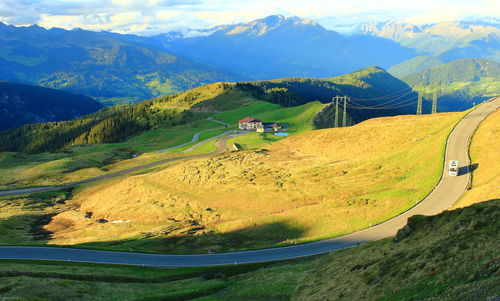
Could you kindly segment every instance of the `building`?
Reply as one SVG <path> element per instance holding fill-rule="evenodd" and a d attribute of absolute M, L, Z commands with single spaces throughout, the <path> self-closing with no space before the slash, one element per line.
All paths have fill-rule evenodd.
<path fill-rule="evenodd" d="M 264 122 L 266 123 L 262 123 L 262 125 L 258 125 L 256 129 L 257 132 L 279 132 L 281 128 L 281 127 L 278 123 L 268 122 Z"/>
<path fill-rule="evenodd" d="M 244 130 L 262 132 L 278 132 L 283 128 L 278 123 L 272 122 L 263 122 L 259 120 L 254 117 L 247 117 L 239 121 L 239 129 Z"/>
<path fill-rule="evenodd" d="M 251 131 L 256 130 L 258 126 L 262 126 L 263 122 L 253 117 L 247 117 L 239 121 L 239 129 L 243 130 L 247 130 Z"/>

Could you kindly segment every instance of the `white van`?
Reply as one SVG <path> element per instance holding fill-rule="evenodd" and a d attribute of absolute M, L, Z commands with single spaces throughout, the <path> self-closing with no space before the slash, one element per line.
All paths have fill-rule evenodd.
<path fill-rule="evenodd" d="M 449 163 L 449 167 L 448 172 L 449 176 L 458 176 L 459 170 L 458 161 L 454 160 L 451 160 Z"/>

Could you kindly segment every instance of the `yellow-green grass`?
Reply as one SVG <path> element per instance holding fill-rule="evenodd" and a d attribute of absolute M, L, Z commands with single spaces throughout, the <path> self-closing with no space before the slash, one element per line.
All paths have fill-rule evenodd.
<path fill-rule="evenodd" d="M 197 143 L 223 133 L 237 128 L 237 121 L 249 115 L 255 115 L 262 116 L 265 120 L 270 119 L 285 123 L 291 126 L 290 133 L 294 133 L 311 129 L 311 120 L 323 105 L 316 103 L 311 103 L 300 107 L 286 108 L 262 101 L 258 101 L 245 107 L 216 115 L 215 118 L 229 122 L 232 126 L 220 129 L 223 125 L 207 120 L 200 120 L 189 124 L 167 129 L 156 129 L 145 132 L 121 143 L 77 145 L 58 153 L 27 154 L 15 153 L 0 153 L 0 188 L 27 186 L 57 185 L 101 175 L 111 171 L 114 171 L 167 158 L 169 154 L 177 154 L 191 147 Z M 251 133 L 248 139 L 243 142 L 246 147 L 277 141 L 281 139 L 269 133 L 261 134 Z M 195 133 L 210 129 L 215 129 L 201 133 L 197 142 L 167 151 L 163 154 L 154 153 L 154 151 L 190 142 Z M 198 149 L 195 153 L 209 152 L 215 150 L 215 146 L 211 142 Z M 140 154 L 137 158 L 131 158 L 135 154 Z"/>
<path fill-rule="evenodd" d="M 253 102 L 258 100 L 246 92 L 236 88 L 234 83 L 214 83 L 191 89 L 173 96 L 168 96 L 162 101 L 157 103 L 157 108 L 182 108 L 203 111 L 225 111 L 230 110 L 253 103 Z"/>
<path fill-rule="evenodd" d="M 0 286 L 0 297 L 9 298 L 22 298 L 27 296 L 52 300 L 117 300 L 148 300 L 148 296 L 154 300 L 181 300 L 199 298 L 195 300 L 289 300 L 300 278 L 311 269 L 316 258 L 275 263 L 251 264 L 232 266 L 193 268 L 167 269 L 127 266 L 94 264 L 67 262 L 51 262 L 7 260 L 0 261 L 0 275 L 2 279 Z M 223 279 L 203 279 L 201 275 L 213 275 Z"/>
<path fill-rule="evenodd" d="M 52 278 L 48 277 L 44 278 L 38 278 L 27 276 L 19 276 L 17 277 L 9 277 L 3 278 L 0 285 L 1 295 L 4 300 L 135 300 L 187 300 L 219 291 L 227 287 L 229 283 L 221 279 L 205 280 L 202 278 L 196 278 L 158 283 L 139 283 L 135 282 L 116 283 L 93 281 L 80 281 L 76 280 Z"/>
<path fill-rule="evenodd" d="M 191 144 L 182 149 L 176 149 L 164 154 L 159 154 L 154 151 L 189 142 L 195 133 L 212 128 L 219 128 L 219 124 L 206 120 L 201 120 L 190 124 L 167 129 L 157 129 L 145 132 L 122 143 L 81 145 L 75 146 L 58 153 L 25 154 L 4 152 L 0 154 L 0 188 L 5 188 L 22 186 L 55 185 L 84 179 L 133 166 L 167 158 L 170 153 L 176 153 L 193 145 Z M 200 134 L 200 141 L 211 137 L 220 134 L 222 130 L 213 130 Z M 138 157 L 132 158 L 135 153 Z"/>
<path fill-rule="evenodd" d="M 420 92 L 429 93 L 433 93 L 437 88 L 443 93 L 451 93 L 455 91 L 467 91 L 469 94 L 474 96 L 479 95 L 486 97 L 491 96 L 491 97 L 496 96 L 500 94 L 500 82 L 497 78 L 491 77 L 483 77 L 479 81 L 465 82 L 455 82 L 452 84 L 441 86 L 434 86 L 430 85 L 426 86 L 417 86 L 413 87 L 413 89 Z"/>
<path fill-rule="evenodd" d="M 465 113 L 444 113 L 424 116 L 402 116 L 369 120 L 353 127 L 312 131 L 293 136 L 263 150 L 245 150 L 173 164 L 161 171 L 130 177 L 125 177 L 78 189 L 66 204 L 75 207 L 61 209 L 45 229 L 51 232 L 49 244 L 71 245 L 103 249 L 126 250 L 132 249 L 145 252 L 215 252 L 274 246 L 310 241 L 349 233 L 383 221 L 413 206 L 433 189 L 441 175 L 445 141 L 451 129 Z M 97 223 L 103 218 L 109 221 L 129 221 L 125 223 Z M 92 212 L 92 218 L 85 217 L 86 212 Z"/>
<path fill-rule="evenodd" d="M 500 166 L 499 157 L 500 153 L 498 147 L 500 144 L 500 111 L 497 110 L 481 122 L 472 139 L 470 149 L 470 154 L 473 168 L 471 189 L 467 191 L 464 195 L 458 202 L 454 204 L 455 208 L 465 207 L 475 203 L 482 202 L 493 199 L 500 199 Z"/>
<path fill-rule="evenodd" d="M 499 199 L 442 213 L 436 216 L 413 216 L 406 226 L 393 238 L 386 239 L 347 249 L 341 250 L 325 256 L 313 264 L 312 270 L 301 278 L 292 300 L 471 300 L 488 300 L 500 294 L 498 271 L 500 267 L 498 259 L 499 221 Z"/>
<path fill-rule="evenodd" d="M 232 124 L 237 123 L 239 120 L 250 116 L 255 117 L 265 122 L 276 122 L 281 124 L 286 128 L 284 129 L 290 136 L 292 135 L 311 130 L 313 129 L 312 119 L 323 109 L 324 105 L 319 102 L 311 102 L 300 106 L 285 108 L 279 105 L 258 101 L 250 105 L 236 110 L 218 114 L 218 118 Z M 254 132 L 243 136 L 228 140 L 228 144 L 237 143 L 244 149 L 263 147 L 284 139 L 285 137 L 276 136 L 272 133 L 258 133 Z"/>

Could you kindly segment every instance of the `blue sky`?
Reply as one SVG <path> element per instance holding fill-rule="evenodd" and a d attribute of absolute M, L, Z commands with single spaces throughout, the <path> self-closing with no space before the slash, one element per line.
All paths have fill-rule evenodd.
<path fill-rule="evenodd" d="M 254 0 L 240 1 L 218 0 L 0 0 L 0 21 L 14 25 L 22 25 L 37 24 L 46 28 L 59 27 L 69 29 L 77 27 L 92 30 L 107 30 L 124 33 L 152 34 L 185 28 L 205 28 L 217 25 L 244 22 L 274 14 L 281 14 L 287 16 L 297 16 L 314 20 L 328 28 L 342 31 L 356 23 L 362 23 L 399 20 L 417 24 L 434 23 L 444 21 L 479 19 L 485 17 L 493 18 L 500 15 L 500 1 L 492 0 L 420 0 L 416 1 L 396 0 L 373 1 L 367 0 L 299 0 Z"/>

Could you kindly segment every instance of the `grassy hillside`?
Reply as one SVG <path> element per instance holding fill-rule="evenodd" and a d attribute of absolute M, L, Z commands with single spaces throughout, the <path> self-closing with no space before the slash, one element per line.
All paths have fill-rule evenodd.
<path fill-rule="evenodd" d="M 436 156 L 436 149 L 442 155 L 445 138 L 461 114 L 439 114 L 419 117 L 411 116 L 376 119 L 348 128 L 312 131 L 296 135 L 266 149 L 246 150 L 172 165 L 160 171 L 119 179 L 75 190 L 62 205 L 52 206 L 32 214 L 23 214 L 26 223 L 37 215 L 57 214 L 45 229 L 53 234 L 36 242 L 20 227 L 13 231 L 15 239 L 4 238 L 3 243 L 42 244 L 46 243 L 80 245 L 88 247 L 146 251 L 195 252 L 220 251 L 288 244 L 344 234 L 384 220 L 412 206 L 433 188 L 441 173 L 441 156 Z M 20 199 L 3 208 L 4 220 L 9 223 L 19 223 L 20 210 L 28 210 Z M 102 218 L 112 221 L 116 220 L 131 221 L 126 223 L 97 223 Z M 85 218 L 85 212 L 92 212 L 92 218 Z"/>
<path fill-rule="evenodd" d="M 60 122 L 33 124 L 24 126 L 6 131 L 0 132 L 0 151 L 39 153 L 39 152 L 60 150 L 74 145 L 102 143 L 113 143 L 120 142 L 146 131 L 156 129 L 164 129 L 193 122 L 209 115 L 201 112 L 226 111 L 250 104 L 256 100 L 251 91 L 246 91 L 245 85 L 218 83 L 186 91 L 175 95 L 156 98 L 131 105 L 124 105 L 106 108 L 95 113 L 77 119 Z"/>
<path fill-rule="evenodd" d="M 500 111 L 496 111 L 482 122 L 473 137 L 470 149 L 470 154 L 473 167 L 474 166 L 472 187 L 465 194 L 453 207 L 458 208 L 485 201 L 492 199 L 500 199 L 499 183 L 500 175 L 500 165 L 498 161 L 498 146 L 500 142 L 499 133 L 500 135 Z"/>
<path fill-rule="evenodd" d="M 483 77 L 500 78 L 500 63 L 484 59 L 463 59 L 446 64 L 433 67 L 414 74 L 403 77 L 403 80 L 411 86 L 427 86 L 435 84 L 440 85 L 446 85 L 464 82 L 469 82 L 476 81 Z"/>
<path fill-rule="evenodd" d="M 0 131 L 29 123 L 38 123 L 42 122 L 66 120 L 76 118 L 86 114 L 92 113 L 104 107 L 93 99 L 85 96 L 51 89 L 9 82 L 0 82 Z"/>
<path fill-rule="evenodd" d="M 498 247 L 500 219 L 500 202 L 497 200 L 447 212 L 431 217 L 414 216 L 403 229 L 399 231 L 395 239 L 388 239 L 336 252 L 326 256 L 318 262 L 315 269 L 303 277 L 294 295 L 293 300 L 451 300 L 489 300 L 500 294 L 498 283 L 498 272 L 500 268 L 498 257 Z"/>
<path fill-rule="evenodd" d="M 336 77 L 320 79 L 306 78 L 286 78 L 269 81 L 263 81 L 253 82 L 253 84 L 270 93 L 276 94 L 273 100 L 267 100 L 286 106 L 300 104 L 307 102 L 318 100 L 324 103 L 331 103 L 334 96 L 349 96 L 359 106 L 375 106 L 383 104 L 392 99 L 396 99 L 391 104 L 396 105 L 402 103 L 406 105 L 400 107 L 372 110 L 361 109 L 350 107 L 347 110 L 347 114 L 352 122 L 357 123 L 370 118 L 388 116 L 410 114 L 414 114 L 416 110 L 416 105 L 411 104 L 411 100 L 417 96 L 406 83 L 394 77 L 384 70 L 378 67 L 372 66 L 355 72 Z M 393 95 L 393 97 L 387 97 L 387 95 Z"/>
<path fill-rule="evenodd" d="M 298 280 L 303 275 L 310 269 L 312 258 L 275 263 L 253 264 L 231 266 L 196 268 L 164 269 L 111 265 L 60 262 L 24 261 L 0 261 L 0 274 L 2 278 L 0 285 L 0 297 L 15 300 L 30 298 L 49 300 L 109 300 L 118 298 L 122 300 L 255 300 L 290 300 Z"/>
<path fill-rule="evenodd" d="M 387 71 L 393 75 L 398 78 L 403 78 L 403 77 L 435 66 L 440 65 L 446 63 L 438 57 L 430 56 L 418 56 L 398 64 L 390 67 Z"/>
<path fill-rule="evenodd" d="M 404 101 L 413 96 L 409 87 L 380 68 L 370 67 L 351 74 L 329 79 L 319 79 L 295 78 L 270 81 L 239 83 L 220 83 L 210 84 L 173 95 L 159 97 L 132 105 L 125 105 L 108 108 L 81 118 L 62 122 L 28 125 L 6 131 L 0 132 L 0 151 L 39 153 L 38 152 L 58 150 L 80 144 L 107 143 L 116 143 L 151 129 L 167 128 L 199 119 L 203 116 L 195 112 L 205 112 L 216 113 L 244 107 L 256 101 L 261 100 L 287 107 L 296 106 L 318 100 L 324 103 L 330 102 L 333 95 L 347 95 L 359 98 L 374 98 L 375 100 L 357 100 L 360 105 L 375 105 L 388 99 L 378 97 L 397 92 L 406 92 L 399 101 Z M 414 112 L 413 106 L 381 110 L 364 110 L 349 108 L 346 113 L 353 122 L 359 122 L 374 117 L 410 114 Z"/>
<path fill-rule="evenodd" d="M 440 65 L 415 73 L 406 76 L 401 79 L 407 83 L 417 91 L 423 93 L 426 98 L 431 99 L 434 91 L 438 91 L 438 111 L 454 111 L 463 110 L 471 107 L 475 101 L 477 103 L 487 98 L 500 94 L 500 64 L 496 62 L 483 59 L 463 59 L 446 64 Z"/>
<path fill-rule="evenodd" d="M 2 280 L 0 287 L 0 297 L 9 298 L 37 297 L 53 300 L 65 299 L 78 300 L 109 300 L 110 295 L 125 300 L 136 300 L 140 298 L 215 300 L 314 300 L 327 299 L 370 300 L 374 299 L 391 300 L 486 300 L 498 294 L 498 265 L 495 240 L 498 236 L 498 201 L 491 201 L 432 217 L 417 217 L 412 219 L 404 232 L 399 235 L 398 243 L 388 239 L 320 256 L 276 263 L 199 268 L 163 269 L 61 262 L 19 261 L 0 261 L 0 273 Z"/>

